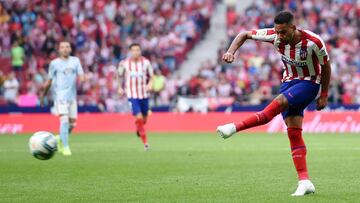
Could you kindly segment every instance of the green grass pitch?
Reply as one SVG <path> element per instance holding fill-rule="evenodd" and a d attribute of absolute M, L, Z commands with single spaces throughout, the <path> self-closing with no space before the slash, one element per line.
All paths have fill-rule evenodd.
<path fill-rule="evenodd" d="M 57 153 L 51 160 L 45 161 L 37 160 L 30 155 L 27 144 L 30 135 L 0 136 L 0 202 L 155 202 L 268 202 L 360 202 L 360 136 L 353 134 L 305 134 L 308 151 L 308 166 L 312 180 L 316 187 L 316 194 L 303 197 L 291 197 L 290 195 L 296 188 L 297 181 L 289 150 L 289 144 L 285 134 L 240 134 L 224 141 L 214 134 L 178 133 L 151 133 L 149 139 L 152 149 L 145 153 L 139 139 L 133 134 L 81 134 L 70 137 L 73 156 L 67 158 Z"/>

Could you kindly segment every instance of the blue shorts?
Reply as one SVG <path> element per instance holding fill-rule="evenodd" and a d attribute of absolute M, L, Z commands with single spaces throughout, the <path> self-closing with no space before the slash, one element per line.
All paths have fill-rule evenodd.
<path fill-rule="evenodd" d="M 289 109 L 286 111 L 282 112 L 282 115 L 284 119 L 288 116 L 303 116 L 304 112 L 304 110 L 316 97 L 318 93 L 320 86 L 320 85 L 311 81 L 301 80 L 291 80 L 293 81 L 281 83 L 282 84 L 280 88 L 280 93 L 286 97 L 289 103 Z"/>
<path fill-rule="evenodd" d="M 149 100 L 148 98 L 144 99 L 137 99 L 129 98 L 128 100 L 132 109 L 133 114 L 134 116 L 140 113 L 144 116 L 146 116 L 148 115 L 149 105 Z"/>

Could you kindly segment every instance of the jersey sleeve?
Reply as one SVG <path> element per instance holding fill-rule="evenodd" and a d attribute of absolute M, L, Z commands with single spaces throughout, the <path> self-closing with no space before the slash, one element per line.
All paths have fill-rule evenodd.
<path fill-rule="evenodd" d="M 323 65 L 327 64 L 327 63 L 329 60 L 329 55 L 326 48 L 324 41 L 318 36 L 319 41 L 316 45 L 314 49 L 315 52 L 317 57 L 320 64 Z"/>
<path fill-rule="evenodd" d="M 56 67 L 54 64 L 54 61 L 51 61 L 49 65 L 48 76 L 49 79 L 53 79 L 55 77 Z"/>
<path fill-rule="evenodd" d="M 251 33 L 251 38 L 255 40 L 260 41 L 268 42 L 273 44 L 276 39 L 276 36 L 275 29 L 271 28 L 269 29 L 264 29 L 252 30 Z"/>
<path fill-rule="evenodd" d="M 80 59 L 76 60 L 78 61 L 77 66 L 77 75 L 84 75 L 84 72 L 81 64 Z"/>

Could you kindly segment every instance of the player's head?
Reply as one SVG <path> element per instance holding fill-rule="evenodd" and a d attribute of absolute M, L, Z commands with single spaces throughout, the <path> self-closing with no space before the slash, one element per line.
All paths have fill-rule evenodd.
<path fill-rule="evenodd" d="M 65 58 L 69 56 L 72 50 L 71 51 L 71 46 L 70 42 L 66 41 L 60 41 L 59 44 L 58 50 L 60 57 L 65 57 Z"/>
<path fill-rule="evenodd" d="M 281 11 L 275 16 L 274 20 L 275 26 L 275 30 L 281 42 L 288 43 L 290 43 L 293 39 L 295 35 L 296 27 L 293 22 L 294 21 L 294 17 L 292 13 L 288 11 Z"/>
<path fill-rule="evenodd" d="M 141 57 L 141 48 L 140 44 L 136 43 L 134 43 L 130 45 L 129 48 L 131 55 L 132 58 L 137 59 L 140 57 Z"/>

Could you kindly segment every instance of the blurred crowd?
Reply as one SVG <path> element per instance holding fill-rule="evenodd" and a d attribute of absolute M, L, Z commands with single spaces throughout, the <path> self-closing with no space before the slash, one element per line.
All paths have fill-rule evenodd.
<path fill-rule="evenodd" d="M 144 56 L 150 59 L 154 68 L 159 73 L 166 76 L 171 74 L 185 58 L 186 54 L 203 35 L 209 27 L 209 20 L 216 2 L 212 0 L 146 0 L 44 0 L 9 0 L 0 2 L 0 63 L 1 69 L 0 76 L 2 83 L 1 93 L 2 97 L 0 103 L 12 103 L 23 104 L 19 99 L 19 95 L 28 96 L 24 98 L 32 98 L 37 96 L 41 86 L 47 77 L 47 71 L 50 60 L 56 57 L 57 41 L 62 40 L 67 40 L 71 42 L 74 54 L 80 58 L 85 72 L 86 81 L 79 86 L 80 105 L 86 104 L 90 105 L 103 104 L 104 108 L 117 109 L 126 99 L 116 95 L 117 85 L 116 80 L 116 67 L 120 60 L 128 56 L 128 45 L 134 42 L 140 43 L 142 47 Z"/>
<path fill-rule="evenodd" d="M 212 97 L 232 97 L 236 103 L 243 104 L 259 104 L 267 102 L 273 98 L 278 92 L 282 75 L 282 64 L 276 51 L 271 44 L 251 41 L 246 42 L 237 53 L 236 59 L 234 63 L 230 65 L 221 62 L 221 57 L 231 42 L 239 32 L 249 30 L 264 28 L 273 27 L 273 17 L 278 11 L 286 9 L 291 10 L 294 14 L 298 28 L 310 30 L 320 35 L 325 42 L 329 53 L 332 66 L 332 75 L 330 93 L 330 103 L 356 104 L 360 104 L 360 5 L 354 0 L 324 0 L 320 1 L 310 0 L 288 0 L 284 1 L 276 0 L 269 0 L 267 1 L 257 1 L 241 13 L 237 13 L 234 8 L 229 7 L 227 13 L 227 29 L 228 41 L 223 44 L 223 48 L 219 50 L 219 57 L 216 65 L 205 61 L 197 76 L 191 79 L 186 88 L 189 95 L 194 95 Z"/>
<path fill-rule="evenodd" d="M 145 56 L 150 59 L 156 72 L 152 101 L 153 105 L 173 105 L 178 95 L 194 97 L 223 98 L 231 98 L 230 101 L 243 105 L 250 104 L 254 105 L 268 102 L 278 92 L 282 75 L 282 62 L 274 49 L 269 43 L 248 42 L 237 52 L 236 61 L 232 64 L 223 64 L 221 58 L 229 44 L 239 32 L 252 29 L 273 27 L 273 16 L 279 11 L 285 9 L 291 10 L 295 15 L 296 23 L 300 29 L 308 29 L 318 34 L 324 39 L 329 53 L 332 66 L 332 75 L 330 93 L 330 103 L 360 104 L 360 5 L 354 0 L 258 0 L 243 12 L 237 13 L 233 7 L 229 6 L 226 13 L 228 41 L 224 42 L 218 52 L 218 59 L 216 65 L 204 60 L 197 75 L 186 81 L 172 75 L 187 53 L 201 38 L 209 26 L 209 21 L 217 0 L 154 0 L 150 1 L 132 0 L 9 0 L 0 2 L 0 76 L 1 96 L 0 103 L 14 103 L 25 106 L 36 105 L 37 97 L 41 85 L 46 80 L 49 61 L 56 57 L 56 44 L 61 39 L 69 40 L 72 44 L 74 54 L 80 57 L 84 68 L 86 81 L 79 86 L 79 105 L 100 105 L 104 110 L 120 112 L 128 110 L 126 98 L 117 95 L 116 67 L 119 61 L 128 56 L 127 46 L 133 42 L 140 42 Z"/>

